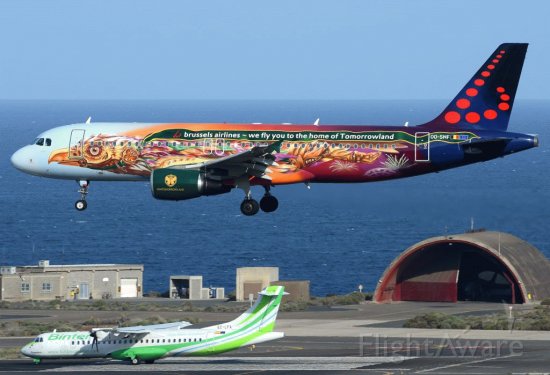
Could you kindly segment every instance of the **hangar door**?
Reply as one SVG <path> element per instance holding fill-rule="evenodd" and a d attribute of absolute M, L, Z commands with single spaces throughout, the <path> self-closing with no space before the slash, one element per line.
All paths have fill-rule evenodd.
<path fill-rule="evenodd" d="M 123 298 L 133 298 L 138 297 L 137 280 L 137 278 L 124 278 L 120 279 L 120 297 Z"/>

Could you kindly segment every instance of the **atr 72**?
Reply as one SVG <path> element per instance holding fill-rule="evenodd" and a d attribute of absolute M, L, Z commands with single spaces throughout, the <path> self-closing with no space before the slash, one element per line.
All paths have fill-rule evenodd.
<path fill-rule="evenodd" d="M 493 159 L 538 146 L 538 136 L 508 132 L 507 128 L 528 44 L 508 43 L 499 46 L 437 118 L 424 124 L 416 126 L 384 126 L 306 125 L 191 123 L 84 123 L 57 127 L 40 134 L 32 144 L 22 148 L 13 154 L 11 161 L 17 169 L 30 174 L 44 177 L 75 180 L 80 184 L 80 198 L 75 204 L 76 210 L 84 210 L 90 181 L 140 181 L 149 179 L 153 196 L 158 199 L 183 200 L 226 193 L 237 187 L 246 193 L 240 209 L 244 215 L 254 215 L 261 209 L 265 212 L 274 212 L 279 202 L 270 192 L 271 186 L 298 183 L 335 183 L 368 182 L 414 176 Z M 252 198 L 250 187 L 259 184 L 266 190 L 259 204 Z"/>
<path fill-rule="evenodd" d="M 198 329 L 187 328 L 192 324 L 185 322 L 181 322 L 144 326 L 113 328 L 95 328 L 89 331 L 63 332 L 56 331 L 42 334 L 21 349 L 21 353 L 32 358 L 37 364 L 46 359 L 91 358 L 110 358 L 129 361 L 133 364 L 139 364 L 140 362 L 151 363 L 158 359 L 175 356 L 203 356 L 221 353 L 256 344 L 282 338 L 284 333 L 274 331 L 275 322 L 282 298 L 285 293 L 283 286 L 269 286 L 261 292 L 255 304 L 235 320 L 209 327 Z"/>

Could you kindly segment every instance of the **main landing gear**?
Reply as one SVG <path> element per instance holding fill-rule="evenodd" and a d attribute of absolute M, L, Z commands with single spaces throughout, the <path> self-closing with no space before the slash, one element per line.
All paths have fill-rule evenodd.
<path fill-rule="evenodd" d="M 88 192 L 89 181 L 85 180 L 79 180 L 81 181 L 76 181 L 79 183 L 80 189 L 77 191 L 81 194 L 81 198 L 75 202 L 75 206 L 76 210 L 81 211 L 85 210 L 87 207 L 86 196 Z"/>
<path fill-rule="evenodd" d="M 251 216 L 257 214 L 260 209 L 265 212 L 268 213 L 275 211 L 278 207 L 278 202 L 277 198 L 271 195 L 269 186 L 265 186 L 265 194 L 262 198 L 259 203 L 251 197 L 250 188 L 244 189 L 246 196 L 241 204 L 240 208 L 242 213 L 247 216 Z"/>

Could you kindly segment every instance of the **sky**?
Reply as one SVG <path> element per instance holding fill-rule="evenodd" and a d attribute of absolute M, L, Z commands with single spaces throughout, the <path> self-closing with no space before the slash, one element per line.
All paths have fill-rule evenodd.
<path fill-rule="evenodd" d="M 550 1 L 472 0 L 451 1 L 441 0 L 361 0 L 197 1 L 96 0 L 92 1 L 1 0 L 0 9 L 0 99 L 307 99 L 335 100 L 350 99 L 451 99 L 501 42 L 530 42 L 517 99 L 550 99 Z"/>

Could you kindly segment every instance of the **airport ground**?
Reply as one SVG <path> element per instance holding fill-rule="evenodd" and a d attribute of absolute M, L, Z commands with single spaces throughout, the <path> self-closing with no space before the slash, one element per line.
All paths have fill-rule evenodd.
<path fill-rule="evenodd" d="M 133 366 L 123 362 L 108 360 L 49 360 L 37 366 L 30 359 L 0 360 L 0 373 L 32 373 L 38 371 L 52 371 L 85 373 L 110 372 L 170 372 L 184 374 L 198 373 L 233 374 L 267 373 L 272 374 L 307 373 L 369 373 L 484 374 L 521 373 L 544 373 L 550 371 L 550 359 L 549 352 L 550 332 L 407 329 L 401 327 L 405 320 L 421 313 L 439 311 L 451 314 L 477 315 L 508 311 L 508 305 L 485 303 L 455 303 L 401 303 L 386 305 L 368 304 L 313 309 L 305 311 L 280 313 L 277 329 L 286 333 L 284 339 L 258 345 L 253 349 L 245 348 L 219 356 L 195 358 L 167 358 L 150 365 Z M 120 315 L 120 311 L 24 310 L 1 309 L 0 323 L 10 320 L 29 320 L 54 322 L 67 321 L 79 322 L 92 316 L 101 319 L 109 319 Z M 200 318 L 199 326 L 230 320 L 235 317 L 236 313 L 200 313 L 168 311 L 154 313 L 168 319 L 187 317 Z M 0 348 L 18 347 L 28 342 L 30 338 L 0 338 Z M 125 311 L 126 316 L 135 319 L 145 319 L 152 313 L 144 311 Z M 513 308 L 529 309 L 529 306 L 517 306 Z"/>

